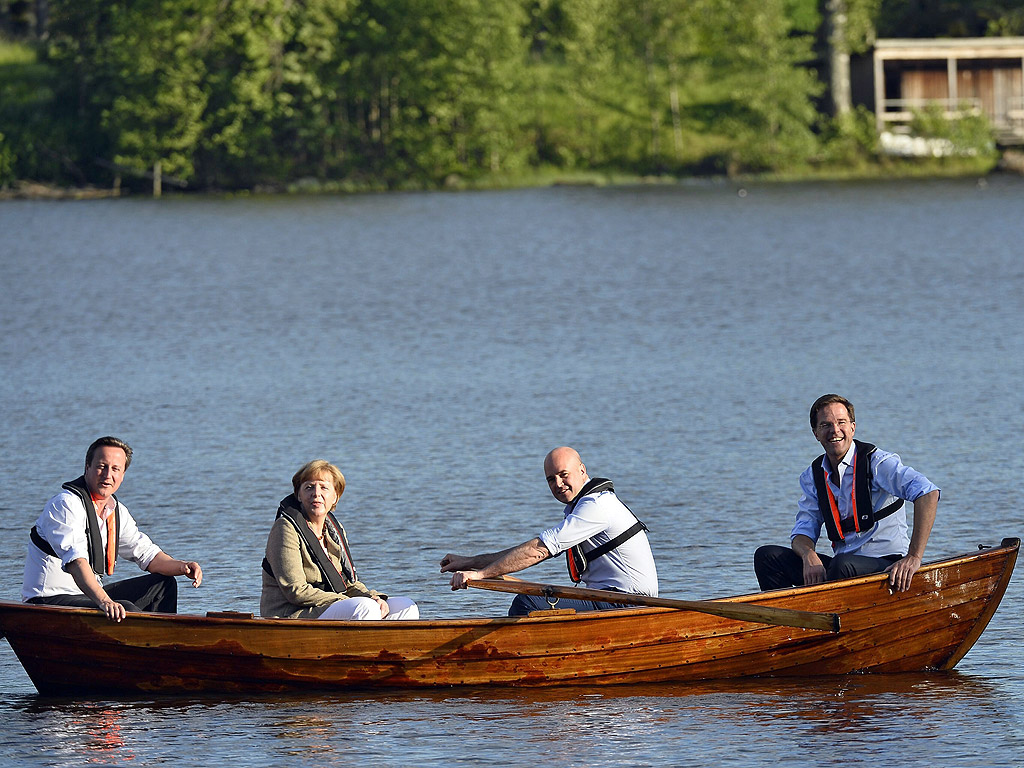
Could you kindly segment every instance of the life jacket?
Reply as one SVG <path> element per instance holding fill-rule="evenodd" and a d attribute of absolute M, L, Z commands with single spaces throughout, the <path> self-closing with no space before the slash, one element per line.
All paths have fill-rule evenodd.
<path fill-rule="evenodd" d="M 834 548 L 845 539 L 845 534 L 870 530 L 876 523 L 901 509 L 905 500 L 899 499 L 877 511 L 873 511 L 871 492 L 872 473 L 871 459 L 876 449 L 875 445 L 854 440 L 855 450 L 853 465 L 854 471 L 854 487 L 852 493 L 852 513 L 850 517 L 841 520 L 839 513 L 838 506 L 827 483 L 823 466 L 824 453 L 810 465 L 817 494 L 818 506 L 823 518 L 828 536 Z"/>
<path fill-rule="evenodd" d="M 341 546 L 341 570 L 336 567 L 307 523 L 295 494 L 291 494 L 280 502 L 276 517 L 286 519 L 295 529 L 303 545 L 320 571 L 322 578 L 321 583 L 313 585 L 319 589 L 343 594 L 357 579 L 344 529 L 332 513 L 328 511 L 325 523 L 325 532 Z M 274 577 L 272 567 L 265 556 L 261 566 L 270 576 Z"/>
<path fill-rule="evenodd" d="M 88 550 L 90 565 L 95 573 L 111 575 L 114 570 L 113 563 L 107 563 L 106 552 L 100 535 L 101 525 L 83 475 L 76 479 L 63 484 L 61 488 L 75 494 L 83 503 L 86 513 L 86 529 Z M 31 541 L 41 551 L 50 556 L 60 558 L 52 547 L 42 536 L 34 525 L 30 532 Z M 114 552 L 116 552 L 120 533 L 120 504 L 116 497 L 112 495 L 115 503 L 115 522 L 114 527 L 115 543 Z"/>
<path fill-rule="evenodd" d="M 569 575 L 574 584 L 583 581 L 583 574 L 592 562 L 619 546 L 642 530 L 647 531 L 648 527 L 633 514 L 637 521 L 634 525 L 610 540 L 586 552 L 582 548 L 582 543 L 574 546 L 566 550 L 566 564 Z M 573 511 L 578 503 L 584 496 L 596 494 L 605 491 L 614 491 L 613 485 L 610 480 L 602 478 L 592 478 L 569 504 L 565 513 L 566 517 Z"/>

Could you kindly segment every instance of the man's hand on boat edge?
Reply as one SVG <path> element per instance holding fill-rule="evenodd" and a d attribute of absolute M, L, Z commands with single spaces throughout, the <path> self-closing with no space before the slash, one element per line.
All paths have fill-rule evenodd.
<path fill-rule="evenodd" d="M 885 571 L 889 576 L 889 580 L 890 592 L 897 591 L 904 592 L 910 589 L 913 576 L 920 568 L 922 564 L 921 558 L 914 555 L 908 555 L 896 562 Z"/>

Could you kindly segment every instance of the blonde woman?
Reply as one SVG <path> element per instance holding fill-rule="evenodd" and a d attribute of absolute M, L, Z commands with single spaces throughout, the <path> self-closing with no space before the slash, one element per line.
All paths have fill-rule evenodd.
<path fill-rule="evenodd" d="M 388 597 L 368 588 L 358 580 L 344 528 L 332 514 L 345 488 L 345 478 L 337 467 L 323 459 L 305 464 L 292 478 L 294 492 L 281 501 L 275 522 L 268 537 L 262 575 L 261 616 L 277 618 L 312 618 L 342 620 L 398 620 L 419 618 L 418 608 L 412 600 L 402 597 Z"/>

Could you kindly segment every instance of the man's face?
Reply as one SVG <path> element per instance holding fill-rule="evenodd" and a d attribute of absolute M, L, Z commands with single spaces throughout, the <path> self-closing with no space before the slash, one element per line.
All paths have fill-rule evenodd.
<path fill-rule="evenodd" d="M 579 492 L 587 482 L 587 476 L 585 467 L 575 452 L 571 451 L 562 451 L 551 454 L 545 462 L 545 469 L 546 479 L 553 496 L 562 503 L 569 503 Z"/>
<path fill-rule="evenodd" d="M 87 467 L 85 473 L 86 484 L 95 500 L 107 499 L 117 491 L 123 480 L 127 459 L 124 449 L 112 446 L 101 446 L 94 452 L 91 463 Z"/>
<path fill-rule="evenodd" d="M 854 438 L 855 424 L 850 418 L 846 406 L 839 403 L 829 403 L 818 410 L 817 425 L 814 430 L 815 438 L 821 443 L 833 467 L 837 467 L 839 463 L 849 450 Z"/>

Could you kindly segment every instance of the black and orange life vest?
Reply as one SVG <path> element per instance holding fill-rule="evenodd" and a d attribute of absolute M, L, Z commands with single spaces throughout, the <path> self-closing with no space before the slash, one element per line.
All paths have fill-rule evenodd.
<path fill-rule="evenodd" d="M 566 563 L 569 576 L 574 583 L 582 582 L 582 575 L 593 561 L 611 551 L 641 531 L 648 531 L 647 526 L 634 515 L 637 520 L 635 524 L 622 533 L 601 545 L 595 547 L 586 553 L 582 548 L 582 544 L 578 544 L 566 550 Z M 569 516 L 577 504 L 584 496 L 596 494 L 605 491 L 614 491 L 612 482 L 604 478 L 593 478 L 585 485 L 570 503 L 564 515 Z M 626 509 L 632 514 L 627 505 Z"/>
<path fill-rule="evenodd" d="M 63 484 L 61 488 L 72 493 L 82 501 L 86 512 L 86 533 L 90 565 L 95 573 L 111 575 L 115 569 L 111 558 L 109 560 L 100 535 L 101 525 L 83 475 L 76 479 Z M 34 525 L 30 532 L 31 541 L 36 547 L 49 556 L 60 558 Z M 113 533 L 114 544 L 112 552 L 116 553 L 119 542 L 120 524 L 120 505 L 116 497 L 112 495 L 115 503 Z"/>
<path fill-rule="evenodd" d="M 903 507 L 905 500 L 899 499 L 876 512 L 872 509 L 871 484 L 872 478 L 871 459 L 876 449 L 875 445 L 854 440 L 855 450 L 853 463 L 854 475 L 853 488 L 851 492 L 852 515 L 844 519 L 840 518 L 838 505 L 826 480 L 823 466 L 824 454 L 818 457 L 811 465 L 819 509 L 823 517 L 828 537 L 834 546 L 845 540 L 845 534 L 870 530 L 877 522 L 891 515 Z"/>

